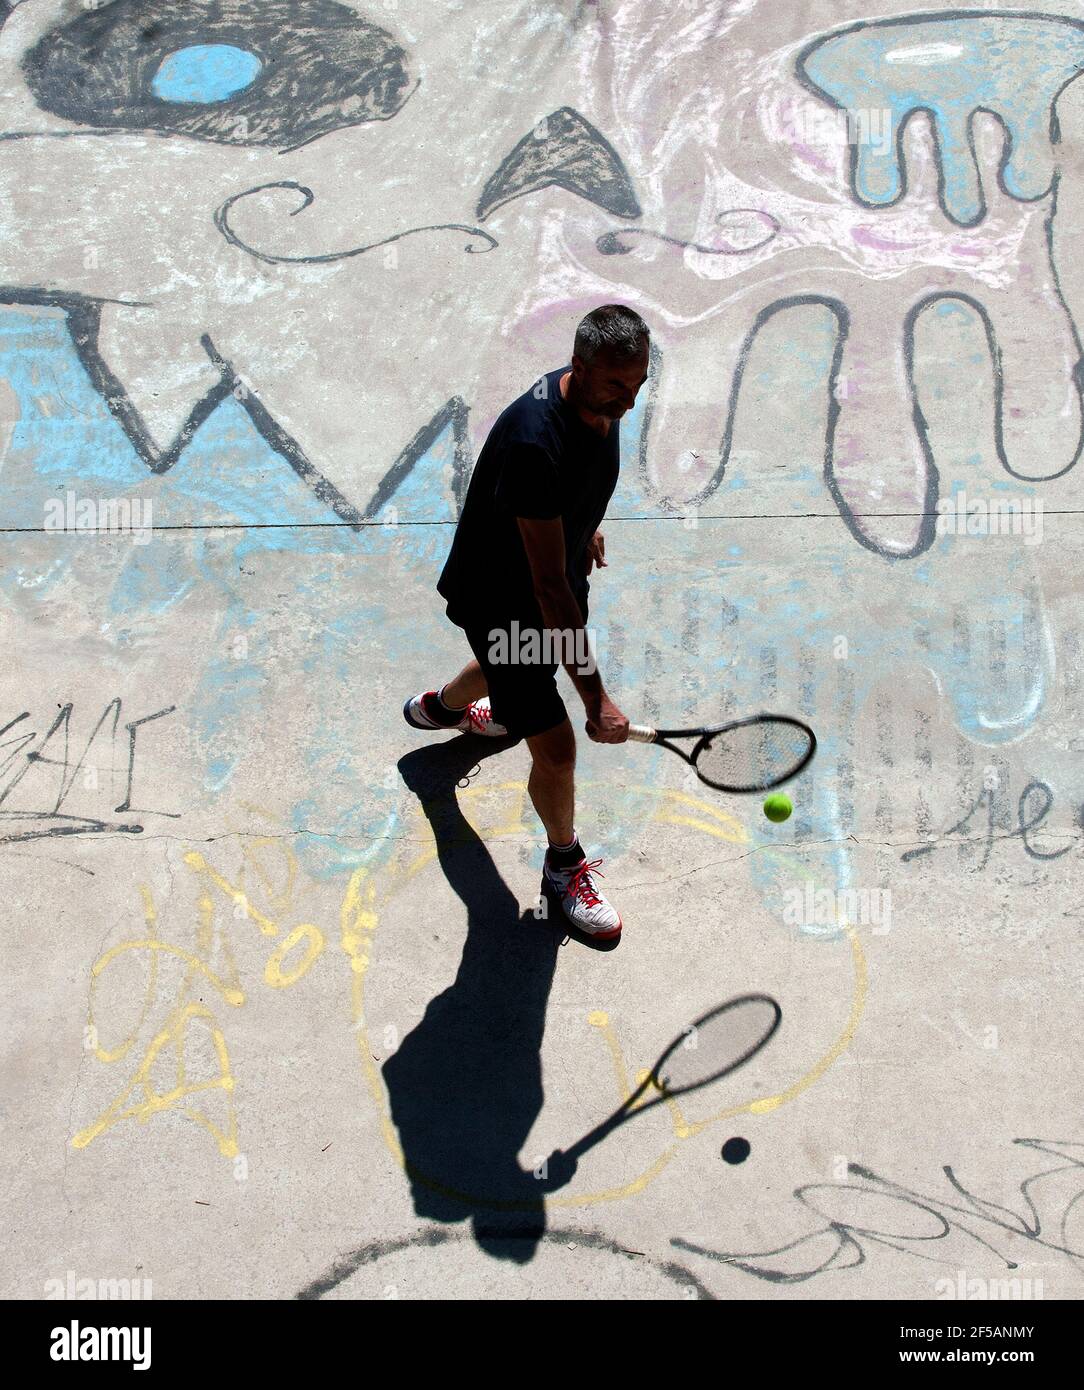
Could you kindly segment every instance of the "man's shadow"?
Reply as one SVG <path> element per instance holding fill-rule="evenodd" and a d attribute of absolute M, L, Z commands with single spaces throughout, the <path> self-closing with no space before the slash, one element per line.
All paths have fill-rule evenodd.
<path fill-rule="evenodd" d="M 477 1243 L 496 1257 L 529 1262 L 545 1230 L 544 1192 L 553 1188 L 556 1175 L 520 1167 L 517 1156 L 542 1107 L 544 1097 L 540 1055 L 547 1005 L 562 933 L 530 910 L 522 912 L 499 874 L 486 847 L 462 814 L 456 796 L 456 784 L 484 759 L 510 747 L 509 740 L 485 740 L 468 735 L 406 754 L 397 765 L 406 783 L 417 796 L 434 833 L 440 867 L 467 910 L 467 934 L 455 982 L 428 1003 L 424 1017 L 382 1066 L 393 1120 L 398 1130 L 417 1215 L 440 1222 L 472 1220 Z M 413 930 L 426 934 L 436 925 L 421 896 Z"/>

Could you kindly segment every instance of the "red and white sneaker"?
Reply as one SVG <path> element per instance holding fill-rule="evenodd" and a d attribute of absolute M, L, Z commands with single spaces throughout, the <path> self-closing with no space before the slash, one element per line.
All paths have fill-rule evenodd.
<path fill-rule="evenodd" d="M 603 861 L 599 859 L 589 862 L 584 858 L 569 868 L 552 867 L 548 853 L 543 866 L 542 891 L 557 902 L 568 922 L 583 933 L 599 940 L 609 940 L 618 937 L 622 930 L 622 921 L 617 911 L 596 888 L 592 875 Z"/>
<path fill-rule="evenodd" d="M 427 714 L 423 703 L 426 695 L 436 697 L 438 692 L 432 691 L 416 695 L 405 702 L 403 709 L 404 718 L 414 728 L 441 732 L 459 731 L 490 737 L 506 737 L 508 732 L 504 726 L 494 721 L 488 696 L 473 702 L 466 709 L 462 717 L 457 723 L 446 725 L 438 723 Z"/>

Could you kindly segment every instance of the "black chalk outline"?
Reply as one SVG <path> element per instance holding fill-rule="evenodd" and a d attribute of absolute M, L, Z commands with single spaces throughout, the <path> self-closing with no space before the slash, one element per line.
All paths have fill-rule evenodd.
<path fill-rule="evenodd" d="M 17 745 L 0 766 L 0 777 L 26 748 L 40 738 L 40 745 L 25 753 L 25 763 L 0 789 L 0 808 L 34 766 L 44 764 L 61 769 L 55 804 L 47 811 L 0 809 L 0 833 L 7 824 L 46 822 L 45 828 L 0 834 L 0 844 L 11 844 L 52 837 L 99 833 L 141 834 L 145 828 L 140 824 L 110 822 L 93 817 L 64 812 L 60 808 L 69 794 L 95 740 L 112 712 L 111 747 L 115 744 L 122 708 L 122 697 L 116 696 L 109 701 L 88 735 L 77 761 L 72 765 L 70 757 L 72 701 L 63 705 L 43 735 L 34 731 L 9 740 L 0 747 Z M 128 750 L 126 789 L 124 800 L 113 811 L 180 819 L 180 813 L 132 808 L 131 798 L 136 756 L 136 731 L 140 726 L 173 713 L 177 706 L 172 705 L 126 723 Z M 55 758 L 48 754 L 50 742 L 61 728 L 63 732 L 63 757 Z M 4 734 L 31 716 L 25 710 L 0 729 L 0 734 Z"/>
<path fill-rule="evenodd" d="M 912 119 L 920 113 L 928 115 L 934 128 L 934 156 L 937 173 L 939 205 L 947 220 L 962 228 L 972 228 L 984 220 L 988 210 L 983 183 L 982 169 L 974 140 L 974 122 L 979 114 L 991 115 L 1000 124 L 1005 136 L 997 173 L 997 183 L 1002 194 L 1013 201 L 1027 204 L 1037 202 L 1049 196 L 1056 183 L 1056 171 L 1045 191 L 1032 198 L 1022 198 L 1009 191 L 1004 182 L 1004 173 L 1013 152 L 1012 138 L 1002 116 L 987 106 L 977 105 L 969 113 L 967 123 L 967 141 L 975 172 L 980 206 L 977 216 L 969 220 L 956 219 L 949 211 L 945 197 L 946 183 L 940 141 L 936 135 L 936 114 L 932 107 L 917 104 L 906 111 L 896 130 L 895 155 L 900 178 L 900 192 L 890 201 L 869 201 L 859 196 L 856 179 L 859 154 L 858 141 L 849 141 L 849 183 L 852 200 L 873 212 L 894 207 L 907 197 L 909 189 L 907 163 L 904 157 L 905 133 Z M 1084 21 L 1062 16 L 1022 10 L 918 11 L 877 20 L 863 20 L 823 33 L 802 47 L 795 60 L 794 69 L 798 82 L 817 99 L 844 114 L 848 109 L 813 81 L 805 65 L 814 52 L 828 43 L 855 32 L 926 23 L 957 22 L 973 19 L 1021 19 L 1066 25 L 1084 33 Z M 1061 135 L 1056 108 L 1062 93 L 1084 73 L 1083 67 L 1058 88 L 1050 101 L 1050 139 L 1053 146 L 1060 144 Z"/>
<path fill-rule="evenodd" d="M 116 119 L 101 127 L 85 122 L 87 129 L 68 132 L 44 132 L 40 134 L 78 135 L 103 133 L 178 136 L 202 142 L 281 153 L 290 153 L 339 130 L 352 129 L 393 119 L 419 88 L 421 79 L 417 77 L 392 110 L 358 119 L 335 120 L 325 114 L 320 125 L 300 138 L 284 144 L 280 138 L 235 137 L 225 138 L 219 134 L 154 124 L 142 125 L 136 120 Z M 182 38 L 184 29 L 190 29 L 190 41 L 195 42 L 204 37 L 235 45 L 261 59 L 261 68 L 249 83 L 222 101 L 193 103 L 189 114 L 243 104 L 266 87 L 271 68 L 281 55 L 268 55 L 260 41 L 265 35 L 254 38 L 245 23 L 205 14 L 190 19 L 183 15 L 177 22 L 176 38 Z M 82 21 L 91 22 L 92 9 L 71 18 L 63 19 L 37 38 L 19 56 L 18 65 L 30 94 L 41 112 L 77 127 L 83 124 L 78 116 L 62 114 L 41 101 L 36 85 L 46 53 Z M 341 27 L 344 17 L 386 38 L 391 45 L 391 52 L 405 59 L 408 55 L 391 32 L 341 0 L 309 0 L 310 5 L 322 4 L 339 12 L 332 27 Z M 112 21 L 113 29 L 126 21 L 125 8 L 135 9 L 137 5 L 118 0 L 111 4 L 98 0 L 97 12 L 107 12 L 114 8 L 118 12 Z M 154 97 L 150 108 L 166 111 L 176 104 Z M 37 132 L 18 132 L 16 138 L 25 138 Z M 240 115 L 248 119 L 253 113 L 242 110 Z M 187 46 L 182 43 L 173 52 Z"/>
<path fill-rule="evenodd" d="M 962 289 L 933 291 L 917 299 L 904 319 L 904 355 L 913 424 L 926 466 L 926 487 L 917 539 L 909 550 L 899 551 L 878 544 L 858 526 L 858 514 L 845 501 L 834 477 L 835 435 L 842 409 L 837 394 L 842 359 L 851 324 L 851 311 L 841 299 L 821 294 L 801 294 L 779 298 L 759 311 L 744 338 L 733 374 L 718 467 L 702 488 L 681 505 L 669 497 L 660 497 L 660 504 L 678 513 L 698 508 L 720 487 L 729 464 L 742 386 L 749 358 L 761 330 L 778 312 L 810 306 L 828 309 L 837 321 L 837 339 L 828 376 L 829 409 L 826 430 L 823 479 L 845 525 L 863 547 L 889 560 L 912 559 L 925 552 L 935 540 L 940 477 L 929 436 L 929 426 L 921 407 L 915 373 L 915 336 L 919 320 L 935 303 L 957 302 L 977 314 L 986 338 L 994 385 L 994 439 L 998 462 L 1010 476 L 1026 482 L 1051 482 L 1071 471 L 1084 452 L 1084 370 L 1079 359 L 1073 374 L 1081 407 L 1081 429 L 1073 458 L 1057 472 L 1041 475 L 1025 474 L 1012 466 L 1006 452 L 1004 434 L 1004 375 L 1001 352 L 992 318 L 981 301 Z M 1079 353 L 1080 337 L 1058 285 L 1058 293 Z M 649 486 L 646 445 L 641 448 L 640 469 L 644 486 Z M 646 407 L 643 437 L 646 441 L 655 400 L 653 392 Z M 1048 237 L 1052 232 L 1055 211 L 1053 205 L 1048 220 Z M 652 358 L 652 379 L 656 373 L 656 359 Z"/>
<path fill-rule="evenodd" d="M 90 381 L 145 466 L 156 476 L 168 472 L 177 462 L 199 428 L 226 398 L 232 396 L 248 415 L 258 433 L 274 452 L 282 456 L 299 479 L 344 523 L 357 533 L 373 521 L 445 428 L 451 425 L 453 436 L 452 489 L 457 518 L 463 504 L 473 463 L 468 430 L 469 408 L 461 396 L 453 396 L 415 434 L 387 470 L 366 507 L 360 511 L 314 466 L 294 439 L 279 423 L 205 333 L 198 339 L 219 373 L 219 381 L 196 402 L 172 443 L 162 449 L 155 442 L 122 382 L 114 374 L 99 349 L 102 304 L 115 304 L 138 308 L 154 307 L 143 301 L 111 299 L 36 287 L 0 286 L 0 305 L 57 308 L 66 314 L 66 325 L 77 356 Z"/>
<path fill-rule="evenodd" d="M 471 1237 L 463 1229 L 430 1226 L 405 1237 L 375 1240 L 338 1256 L 326 1272 L 301 1288 L 292 1298 L 299 1301 L 316 1301 L 329 1294 L 361 1268 L 408 1249 L 432 1249 L 447 1244 L 466 1244 Z M 717 1301 L 714 1294 L 692 1272 L 676 1262 L 658 1260 L 640 1252 L 631 1252 L 600 1232 L 566 1228 L 539 1229 L 518 1231 L 513 1228 L 479 1231 L 478 1235 L 512 1242 L 518 1240 L 533 1244 L 543 1242 L 566 1247 L 570 1244 L 620 1256 L 627 1261 L 632 1254 L 637 1254 L 655 1270 L 685 1289 L 695 1289 L 699 1299 Z M 539 1213 L 545 1209 L 540 1203 Z"/>
<path fill-rule="evenodd" d="M 519 198 L 529 196 L 546 188 L 560 188 L 616 216 L 636 219 L 643 214 L 631 177 L 616 150 L 599 129 L 575 108 L 565 105 L 540 118 L 533 128 L 518 140 L 486 181 L 475 207 L 475 215 L 483 221 L 496 211 Z M 586 190 L 585 186 L 561 175 L 559 166 L 554 168 L 553 175 L 535 187 L 505 192 L 502 186 L 519 164 L 519 153 L 542 121 L 566 121 L 572 117 L 583 128 L 592 144 L 599 149 L 623 182 L 625 199 L 613 198 L 608 202 Z"/>
<path fill-rule="evenodd" d="M 771 225 L 763 238 L 747 247 L 710 247 L 642 227 L 619 228 L 599 236 L 596 240 L 596 250 L 603 255 L 620 255 L 629 254 L 633 248 L 621 245 L 621 238 L 635 236 L 651 238 L 682 249 L 692 249 L 701 254 L 708 255 L 738 256 L 752 254 L 771 242 L 782 230 L 782 225 L 773 214 L 763 209 L 739 207 L 721 211 L 714 219 L 716 224 L 729 217 L 742 214 L 750 214 L 767 219 Z"/>
<path fill-rule="evenodd" d="M 315 202 L 315 195 L 309 187 L 295 180 L 275 180 L 248 188 L 230 196 L 217 208 L 213 216 L 214 224 L 226 241 L 259 261 L 272 265 L 295 264 L 320 264 L 336 262 L 358 256 L 379 247 L 421 232 L 452 230 L 467 232 L 471 237 L 481 238 L 490 245 L 479 252 L 478 248 L 468 242 L 463 249 L 468 254 L 486 254 L 498 246 L 496 239 L 482 229 L 464 224 L 439 224 L 410 228 L 369 244 L 331 253 L 316 255 L 278 255 L 262 252 L 238 236 L 229 225 L 229 214 L 234 205 L 241 200 L 273 188 L 295 190 L 302 194 L 302 202 L 287 215 L 293 217 L 304 211 Z"/>
<path fill-rule="evenodd" d="M 126 389 L 110 368 L 99 348 L 102 305 L 108 303 L 137 308 L 154 307 L 142 301 L 114 300 L 88 296 L 75 292 L 32 287 L 1 286 L 0 305 L 11 307 L 21 305 L 61 309 L 66 315 L 66 325 L 77 356 L 91 382 L 144 464 L 155 474 L 163 474 L 171 469 L 198 429 L 213 411 L 232 391 L 232 382 L 221 379 L 197 401 L 172 442 L 162 449 L 152 437 Z"/>
<path fill-rule="evenodd" d="M 953 1229 L 971 1238 L 1011 1270 L 1022 1265 L 959 1219 L 964 1216 L 972 1225 L 979 1220 L 999 1228 L 1008 1237 L 1025 1237 L 1039 1247 L 1080 1260 L 1084 1252 L 1065 1243 L 1067 1220 L 1072 1209 L 1084 1196 L 1084 1189 L 1077 1190 L 1059 1215 L 1049 1220 L 1062 1241 L 1042 1237 L 1044 1212 L 1040 1212 L 1030 1188 L 1053 1174 L 1084 1169 L 1084 1159 L 1063 1149 L 1084 1150 L 1081 1141 L 1015 1137 L 1011 1142 L 1047 1156 L 1069 1159 L 1069 1168 L 1044 1169 L 1023 1179 L 1017 1186 L 1027 1216 L 968 1191 L 950 1164 L 940 1166 L 951 1189 L 969 1204 L 962 1207 L 943 1197 L 910 1189 L 856 1162 L 847 1163 L 847 1175 L 862 1182 L 811 1182 L 793 1189 L 792 1198 L 826 1223 L 821 1228 L 767 1250 L 731 1252 L 711 1249 L 679 1237 L 670 1239 L 672 1248 L 738 1269 L 768 1283 L 784 1286 L 806 1282 L 829 1270 L 856 1268 L 866 1263 L 866 1251 L 859 1237 L 925 1262 L 948 1264 L 945 1258 L 902 1247 L 894 1241 L 939 1241 L 951 1235 Z M 854 1191 L 865 1197 L 889 1198 L 932 1216 L 942 1227 L 933 1235 L 912 1235 L 862 1227 L 833 1218 L 819 1209 L 805 1194 L 822 1191 Z M 830 1233 L 838 1239 L 834 1250 L 818 1264 L 803 1270 L 769 1268 L 749 1262 L 791 1252 Z M 945 1217 L 945 1211 L 956 1214 L 955 1218 Z M 844 1253 L 852 1257 L 843 1263 Z"/>

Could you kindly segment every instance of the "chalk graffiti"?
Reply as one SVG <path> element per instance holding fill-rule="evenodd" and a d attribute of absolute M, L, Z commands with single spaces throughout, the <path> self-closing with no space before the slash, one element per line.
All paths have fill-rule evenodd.
<path fill-rule="evenodd" d="M 246 993 L 230 933 L 230 922 L 249 921 L 264 938 L 278 938 L 281 926 L 254 903 L 249 892 L 219 873 L 198 850 L 184 854 L 184 864 L 198 886 L 197 915 L 190 945 L 183 946 L 162 939 L 157 905 L 150 887 L 140 886 L 145 928 L 143 936 L 113 945 L 94 962 L 91 972 L 85 1039 L 89 1051 L 104 1065 L 119 1063 L 131 1054 L 150 1026 L 153 1032 L 132 1075 L 106 1109 L 71 1138 L 72 1147 L 80 1150 L 127 1120 L 145 1122 L 166 1111 L 179 1114 L 210 1133 L 222 1157 L 233 1159 L 240 1155 L 234 1094 L 237 1083 L 231 1067 L 226 1037 L 213 1009 L 194 994 L 210 989 L 231 1009 L 244 1006 Z M 98 999 L 108 983 L 112 966 L 131 957 L 140 962 L 146 970 L 141 1006 L 135 1023 L 125 1037 L 106 1043 Z M 271 989 L 291 988 L 306 976 L 324 949 L 324 936 L 317 924 L 302 922 L 291 929 L 265 958 L 262 982 Z M 243 846 L 243 863 L 262 879 L 257 852 L 268 847 L 285 859 L 286 878 L 283 906 L 290 904 L 297 867 L 292 850 L 272 839 L 252 838 Z M 172 961 L 179 965 L 171 998 L 163 999 L 165 968 Z M 211 1074 L 199 1043 L 209 1042 L 218 1070 Z M 225 1118 L 216 1118 L 207 1105 L 213 1097 L 221 1100 Z"/>
<path fill-rule="evenodd" d="M 555 327 L 602 297 L 635 297 L 659 330 L 640 450 L 643 497 L 667 513 L 705 506 L 727 479 L 752 350 L 774 319 L 821 307 L 835 320 L 827 355 L 804 366 L 825 390 L 824 488 L 854 540 L 888 560 L 916 559 L 932 545 L 935 509 L 950 485 L 926 432 L 924 403 L 933 387 L 913 351 L 916 331 L 940 332 L 937 309 L 952 304 L 974 317 L 986 338 L 998 465 L 1017 479 L 1053 481 L 1070 471 L 1084 446 L 1080 339 L 1057 275 L 1058 101 L 1081 70 L 1082 23 L 1037 12 L 952 11 L 868 20 L 770 48 L 757 7 L 672 28 L 665 5 L 619 6 L 605 35 L 575 25 L 559 42 L 592 66 L 581 109 L 565 102 L 527 113 L 534 59 L 504 79 L 517 96 L 486 115 L 485 136 L 406 200 L 397 190 L 424 137 L 455 119 L 449 77 L 411 85 L 406 10 L 430 22 L 442 7 L 418 0 L 382 28 L 332 0 L 307 0 L 303 13 L 264 10 L 254 31 L 235 0 L 208 0 L 178 16 L 151 0 L 116 0 L 29 40 L 21 69 L 41 110 L 94 129 L 39 127 L 7 135 L 100 145 L 112 128 L 168 135 L 183 165 L 185 141 L 297 149 L 345 128 L 383 127 L 356 167 L 362 214 L 315 178 L 237 179 L 210 207 L 166 213 L 162 229 L 178 256 L 198 245 L 183 306 L 130 259 L 124 295 L 106 266 L 57 267 L 42 289 L 42 243 L 32 271 L 9 249 L 3 302 L 62 306 L 91 378 L 145 462 L 168 469 L 212 412 L 237 390 L 255 428 L 341 521 L 354 525 L 392 497 L 422 456 L 407 449 L 391 460 L 380 406 L 388 380 L 369 382 L 350 448 L 307 405 L 311 398 L 354 399 L 358 384 L 324 343 L 315 379 L 301 354 L 275 355 L 274 310 L 283 289 L 306 317 L 317 305 L 321 323 L 379 322 L 391 342 L 411 333 L 412 313 L 399 288 L 441 283 L 439 319 L 463 302 L 487 306 L 478 323 L 499 326 L 500 371 L 488 370 L 486 338 L 466 360 L 441 352 L 439 331 L 424 346 L 406 398 L 405 438 L 454 408 L 481 430 L 506 402 L 509 386 L 561 351 Z M 854 140 L 836 157 L 795 135 L 794 112 L 802 100 L 853 116 L 860 100 L 888 113 L 890 141 Z M 168 323 L 178 328 L 188 381 L 207 379 L 195 400 L 166 399 L 126 355 Z M 268 306 L 241 362 L 215 307 L 215 276 L 238 277 L 237 256 L 258 259 L 273 276 L 245 282 L 244 299 Z M 323 206 L 322 250 L 297 247 L 294 232 L 273 249 L 259 219 L 294 194 L 288 217 Z M 466 52 L 497 42 L 502 29 L 457 13 L 444 16 Z M 714 57 L 724 58 L 734 80 L 690 106 Z M 1043 332 L 1021 337 L 1018 308 L 1024 295 Z M 179 91 L 164 97 L 158 72 L 168 58 L 178 68 Z M 346 271 L 347 280 L 281 280 L 281 274 Z M 1033 338 L 1046 340 L 1044 371 L 1034 370 Z M 984 194 L 980 171 L 997 170 L 996 197 Z M 871 74 L 865 97 L 852 87 L 854 71 Z M 148 422 L 170 410 L 170 438 Z M 95 239 L 114 231 L 101 208 Z M 18 159 L 0 172 L 19 188 Z M 90 173 L 94 151 L 72 157 Z M 1050 445 L 1036 453 L 1037 426 Z"/>
<path fill-rule="evenodd" d="M 892 139 L 884 145 L 868 141 L 851 143 L 851 190 L 857 200 L 871 207 L 889 207 L 907 194 L 907 177 L 902 151 L 904 127 L 914 112 L 929 111 L 934 121 L 940 204 L 946 216 L 962 227 L 976 224 L 986 215 L 973 127 L 978 112 L 993 114 L 1003 125 L 1008 136 L 997 174 L 1002 191 L 1019 201 L 1035 201 L 1049 194 L 1056 178 L 1052 150 L 1061 137 L 1054 109 L 1059 96 L 1084 69 L 1084 24 L 1069 17 L 946 10 L 857 24 L 816 40 L 801 52 L 796 69 L 801 80 L 819 96 L 852 113 L 863 104 L 889 111 Z"/>
<path fill-rule="evenodd" d="M 118 769 L 116 757 L 122 702 L 119 696 L 109 702 L 89 733 L 81 753 L 74 757 L 71 724 L 74 703 L 63 704 L 44 733 L 23 729 L 23 722 L 32 716 L 25 710 L 0 727 L 0 750 L 8 749 L 0 765 L 0 780 L 11 769 L 10 775 L 0 783 L 0 844 L 60 836 L 92 834 L 140 834 L 145 826 L 131 821 L 109 821 L 98 815 L 78 814 L 74 807 L 109 803 L 113 813 L 178 817 L 178 812 L 133 807 L 137 757 L 137 738 L 146 738 L 144 727 L 175 712 L 173 705 L 125 722 L 122 739 L 126 736 L 126 763 Z M 124 789 L 120 802 L 113 807 L 118 785 Z M 104 728 L 105 734 L 100 744 L 95 743 Z"/>
<path fill-rule="evenodd" d="M 301 1288 L 293 1297 L 306 1301 L 323 1298 L 371 1266 L 383 1264 L 381 1295 L 390 1299 L 399 1297 L 400 1283 L 391 1283 L 386 1267 L 394 1264 L 394 1257 L 403 1252 L 424 1251 L 430 1256 L 446 1249 L 461 1259 L 464 1233 L 437 1226 L 402 1238 L 373 1241 L 340 1254 L 324 1273 Z M 555 1228 L 542 1233 L 537 1238 L 555 1250 L 574 1251 L 580 1260 L 597 1253 L 619 1257 L 626 1267 L 631 1263 L 639 1276 L 659 1276 L 663 1282 L 658 1291 L 664 1297 L 665 1284 L 679 1292 L 672 1294 L 687 1299 L 714 1300 L 714 1295 L 692 1272 L 675 1262 L 656 1260 L 638 1251 L 631 1251 L 603 1233 L 577 1228 Z M 519 1245 L 535 1241 L 535 1235 L 503 1231 L 497 1238 L 509 1254 Z M 402 1284 L 402 1293 L 407 1296 L 412 1284 L 408 1277 Z"/>
<path fill-rule="evenodd" d="M 934 842 L 907 850 L 900 856 L 903 862 L 911 861 L 948 844 L 968 844 L 972 838 L 966 833 L 973 828 L 981 831 L 982 860 L 975 866 L 975 872 L 984 869 L 988 863 L 995 843 L 1019 838 L 1026 855 L 1034 861 L 1048 861 L 1060 858 L 1074 848 L 1072 843 L 1053 849 L 1043 849 L 1032 843 L 1030 836 L 1042 826 L 1054 804 L 1054 792 L 1044 781 L 1032 780 L 1021 790 L 1016 806 L 1016 826 L 998 834 L 998 828 L 1012 823 L 1001 807 L 1000 785 L 984 787 L 963 817 L 941 834 L 932 837 Z M 1084 807 L 1080 807 L 1075 818 L 1077 824 L 1084 824 Z M 981 807 L 985 807 L 985 818 L 979 814 Z"/>
<path fill-rule="evenodd" d="M 301 199 L 289 215 L 296 216 L 312 205 L 314 198 L 312 190 L 294 181 L 288 180 L 267 183 L 231 196 L 216 211 L 214 217 L 215 224 L 227 242 L 266 264 L 313 264 L 328 263 L 355 257 L 382 246 L 388 246 L 405 237 L 429 231 L 451 231 L 466 232 L 472 239 L 463 246 L 466 253 L 484 253 L 497 245 L 496 241 L 481 229 L 461 224 L 442 224 L 407 229 L 363 246 L 317 255 L 275 255 L 257 249 L 246 242 L 233 230 L 230 220 L 231 209 L 240 201 L 265 192 L 269 189 L 285 189 L 300 193 Z"/>
<path fill-rule="evenodd" d="M 918 1259 L 942 1264 L 950 1256 L 937 1245 L 957 1234 L 996 1257 L 1006 1268 L 1015 1269 L 1020 1263 L 1005 1253 L 1008 1237 L 1018 1237 L 1033 1247 L 1068 1256 L 1074 1262 L 1084 1259 L 1084 1245 L 1070 1229 L 1071 1219 L 1084 1194 L 1084 1143 L 1021 1137 L 1012 1142 L 1066 1163 L 1026 1177 L 1017 1186 L 1024 1209 L 1018 1212 L 969 1191 L 949 1164 L 942 1169 L 954 1195 L 964 1199 L 965 1206 L 937 1195 L 918 1192 L 855 1163 L 847 1164 L 848 1176 L 860 1180 L 852 1183 L 811 1183 L 794 1190 L 795 1200 L 827 1224 L 773 1250 L 725 1253 L 676 1237 L 670 1242 L 675 1249 L 733 1267 L 771 1284 L 799 1284 L 833 1271 L 857 1268 L 866 1263 L 868 1246 L 884 1246 Z M 1049 1181 L 1069 1174 L 1075 1180 L 1067 1184 Z M 784 1262 L 766 1263 L 774 1257 L 784 1257 Z"/>
<path fill-rule="evenodd" d="M 84 125 L 154 131 L 222 142 L 296 148 L 342 127 L 390 118 L 411 93 L 406 54 L 387 31 L 334 0 L 265 0 L 256 12 L 243 0 L 197 0 L 181 9 L 162 0 L 112 0 L 47 33 L 25 55 L 21 63 L 34 96 L 45 110 Z M 201 63 L 193 54 L 207 48 L 227 49 L 217 63 L 224 72 L 212 84 L 205 53 Z"/>

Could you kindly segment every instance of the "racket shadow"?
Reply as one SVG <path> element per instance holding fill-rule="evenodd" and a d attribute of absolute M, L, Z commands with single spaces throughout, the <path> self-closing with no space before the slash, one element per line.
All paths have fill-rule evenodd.
<path fill-rule="evenodd" d="M 621 1125 L 671 1098 L 676 1098 L 711 1087 L 740 1069 L 760 1053 L 776 1033 L 783 1018 L 779 1004 L 769 995 L 749 992 L 722 1003 L 689 1024 L 665 1048 L 644 1080 L 622 1105 L 567 1149 L 554 1151 L 548 1162 L 550 1177 L 559 1185 L 566 1185 L 575 1174 L 580 1158 L 611 1136 Z"/>
<path fill-rule="evenodd" d="M 509 746 L 509 742 L 464 737 L 411 752 L 397 767 L 433 829 L 440 870 L 467 912 L 467 932 L 454 982 L 430 1000 L 421 1021 L 405 1035 L 382 1069 L 416 1213 L 424 1219 L 445 1223 L 472 1222 L 475 1241 L 491 1255 L 519 1263 L 529 1262 L 546 1230 L 543 1184 L 520 1166 L 517 1157 L 542 1108 L 544 1097 L 540 1052 L 560 939 L 528 911 L 522 912 L 484 844 L 459 809 L 456 785 L 480 763 Z M 453 925 L 435 918 L 419 882 L 415 923 L 423 942 L 448 928 L 459 931 L 459 913 Z M 402 954 L 415 954 L 404 941 Z"/>

